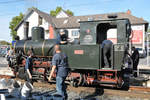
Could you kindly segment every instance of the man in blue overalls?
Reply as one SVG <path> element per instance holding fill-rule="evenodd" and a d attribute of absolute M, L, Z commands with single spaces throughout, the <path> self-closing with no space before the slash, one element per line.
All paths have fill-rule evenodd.
<path fill-rule="evenodd" d="M 111 55 L 112 57 L 111 52 L 113 44 L 111 40 L 104 40 L 102 43 L 103 56 L 104 62 L 104 67 L 107 68 L 111 68 L 111 61 L 112 63 L 111 59 Z"/>
<path fill-rule="evenodd" d="M 55 45 L 55 53 L 52 59 L 52 69 L 49 76 L 48 80 L 51 81 L 51 78 L 55 71 L 56 68 L 56 87 L 57 93 L 63 96 L 64 100 L 65 100 L 67 99 L 67 95 L 66 90 L 65 80 L 68 74 L 68 65 L 67 56 L 63 53 L 62 53 L 59 45 Z"/>
<path fill-rule="evenodd" d="M 32 57 L 33 55 L 32 50 L 29 50 L 27 53 L 28 56 L 26 60 L 25 69 L 26 77 L 26 81 L 31 82 L 29 83 L 33 84 L 32 77 L 32 64 L 33 66 Z"/>

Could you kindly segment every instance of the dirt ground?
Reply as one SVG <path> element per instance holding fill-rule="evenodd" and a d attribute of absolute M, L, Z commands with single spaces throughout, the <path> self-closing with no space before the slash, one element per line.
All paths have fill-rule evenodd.
<path fill-rule="evenodd" d="M 135 90 L 128 90 L 128 91 L 117 89 L 101 87 L 98 88 L 94 87 L 73 87 L 68 85 L 67 88 L 68 96 L 70 97 L 67 99 L 72 100 L 80 100 L 82 97 L 82 100 L 150 100 L 150 92 L 148 92 L 137 90 L 139 91 Z M 55 90 L 55 84 L 52 84 L 40 82 L 35 82 L 33 86 L 35 87 L 35 92 L 37 88 L 39 90 L 37 91 Z"/>
<path fill-rule="evenodd" d="M 78 87 L 76 88 L 68 85 L 67 89 L 68 97 L 69 95 L 68 100 L 150 100 L 150 91 L 149 93 L 150 89 L 149 91 L 131 90 L 126 91 L 122 90 L 115 89 L 111 88 L 99 87 L 100 88 L 88 87 Z M 56 85 L 55 84 L 51 84 L 44 82 L 45 83 L 41 82 L 36 82 L 33 84 L 34 88 L 32 92 L 32 93 L 37 92 L 42 93 L 50 91 L 55 90 Z M 18 80 L 22 82 L 23 85 L 24 81 L 25 80 L 21 80 L 17 78 L 14 79 L 17 80 Z M 1 78 L 5 78 L 9 79 L 11 77 L 6 77 L 5 75 L 2 77 L 0 77 Z M 3 70 L 3 67 L 1 67 L 1 70 Z"/>

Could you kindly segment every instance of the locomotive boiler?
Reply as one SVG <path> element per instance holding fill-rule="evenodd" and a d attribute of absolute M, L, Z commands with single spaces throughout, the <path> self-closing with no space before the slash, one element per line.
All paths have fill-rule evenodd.
<path fill-rule="evenodd" d="M 55 40 L 54 39 L 44 40 L 44 29 L 40 27 L 33 27 L 32 30 L 32 39 L 30 40 L 26 39 L 28 40 L 20 40 L 15 43 L 14 48 L 16 53 L 22 52 L 23 53 L 26 55 L 28 50 L 31 49 L 33 50 L 35 56 L 52 56 L 53 52 L 52 54 L 53 45 L 55 44 Z"/>
<path fill-rule="evenodd" d="M 132 69 L 132 66 L 130 58 L 128 55 L 128 51 L 130 50 L 130 42 L 131 26 L 129 20 L 127 19 L 108 18 L 108 20 L 86 21 L 81 21 L 80 24 L 80 43 L 78 44 L 69 43 L 64 45 L 60 45 L 62 52 L 65 52 L 68 57 L 68 62 L 70 70 L 70 73 L 67 79 L 73 86 L 86 85 L 92 84 L 109 85 L 117 87 L 121 87 L 127 84 L 128 86 L 128 78 L 129 78 L 127 74 L 129 74 L 128 70 L 130 65 Z M 56 39 L 51 39 L 45 40 L 44 37 L 44 32 L 43 28 L 39 27 L 33 27 L 32 30 L 32 38 L 31 40 L 25 39 L 27 40 L 17 40 L 17 41 L 14 46 L 15 52 L 14 64 L 12 66 L 13 69 L 15 69 L 14 71 L 18 72 L 21 77 L 24 73 L 23 69 L 24 69 L 27 51 L 30 49 L 33 51 L 34 55 L 33 70 L 35 73 L 35 79 L 42 79 L 47 80 L 47 78 L 51 69 L 51 63 L 52 57 L 54 53 L 54 49 L 53 48 L 56 42 Z M 103 53 L 102 46 L 102 42 L 107 39 L 109 38 L 108 34 L 108 30 L 113 36 L 115 35 L 114 41 L 115 41 L 112 47 L 111 51 L 111 55 L 112 55 L 110 59 L 111 63 L 109 67 L 110 68 L 105 68 L 104 65 Z M 113 31 L 111 30 L 115 30 L 115 32 Z"/>

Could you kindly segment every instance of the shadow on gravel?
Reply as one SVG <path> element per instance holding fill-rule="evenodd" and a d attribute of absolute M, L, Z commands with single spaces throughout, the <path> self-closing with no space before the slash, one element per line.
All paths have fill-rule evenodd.
<path fill-rule="evenodd" d="M 81 92 L 80 95 L 80 96 L 83 95 L 85 96 L 82 96 L 82 99 L 81 98 L 79 99 L 74 99 L 76 100 L 97 100 L 96 96 L 102 96 L 104 93 L 104 89 L 102 88 L 96 87 L 94 93 L 88 95 L 84 95 L 85 91 Z"/>
<path fill-rule="evenodd" d="M 102 88 L 95 88 L 95 92 L 92 94 L 85 97 L 83 98 L 85 99 L 92 98 L 89 100 L 95 100 L 97 99 L 93 97 L 98 96 L 100 96 L 104 94 L 104 89 Z"/>

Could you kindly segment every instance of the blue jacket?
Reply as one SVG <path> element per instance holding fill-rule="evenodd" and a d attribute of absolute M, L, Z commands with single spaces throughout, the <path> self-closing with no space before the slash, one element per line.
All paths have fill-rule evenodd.
<path fill-rule="evenodd" d="M 31 57 L 27 57 L 25 66 L 25 70 L 29 69 L 30 73 L 32 73 L 32 67 L 33 63 L 32 62 L 32 58 Z"/>
<path fill-rule="evenodd" d="M 62 77 L 66 77 L 68 74 L 68 63 L 67 56 L 63 53 L 57 53 L 53 56 L 52 61 L 52 65 L 55 65 L 56 67 L 56 75 Z"/>

